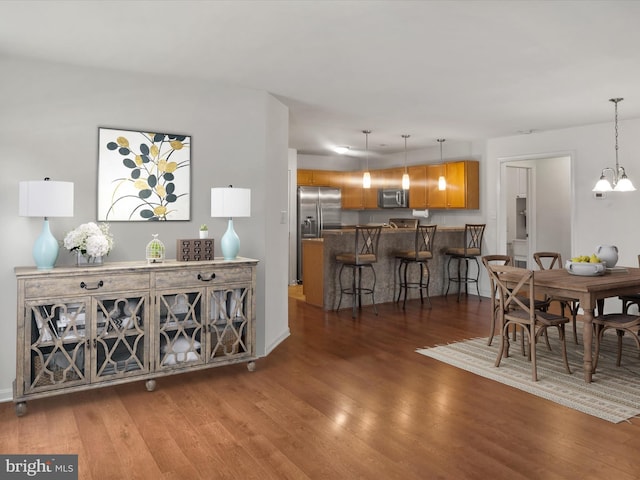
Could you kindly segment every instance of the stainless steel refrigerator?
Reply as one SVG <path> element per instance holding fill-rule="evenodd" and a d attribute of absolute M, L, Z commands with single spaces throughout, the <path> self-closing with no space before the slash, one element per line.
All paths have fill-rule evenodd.
<path fill-rule="evenodd" d="M 302 282 L 302 240 L 305 238 L 317 238 L 322 236 L 322 231 L 326 229 L 337 229 L 341 228 L 341 192 L 339 188 L 325 187 L 315 187 L 303 186 L 298 188 L 298 227 L 297 238 L 298 242 L 297 257 L 297 276 L 298 282 Z"/>

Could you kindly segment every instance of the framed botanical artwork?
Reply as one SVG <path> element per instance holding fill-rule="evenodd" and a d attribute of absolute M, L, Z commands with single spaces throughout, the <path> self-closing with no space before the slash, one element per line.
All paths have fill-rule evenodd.
<path fill-rule="evenodd" d="M 98 221 L 190 221 L 190 169 L 191 136 L 104 128 L 99 128 L 98 164 Z"/>

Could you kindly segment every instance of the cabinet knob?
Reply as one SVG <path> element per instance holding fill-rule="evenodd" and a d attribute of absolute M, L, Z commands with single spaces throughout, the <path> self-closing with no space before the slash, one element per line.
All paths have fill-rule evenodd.
<path fill-rule="evenodd" d="M 207 282 L 212 280 L 216 277 L 215 273 L 211 273 L 211 275 L 207 278 L 203 277 L 202 274 L 198 274 L 197 278 L 199 280 Z"/>

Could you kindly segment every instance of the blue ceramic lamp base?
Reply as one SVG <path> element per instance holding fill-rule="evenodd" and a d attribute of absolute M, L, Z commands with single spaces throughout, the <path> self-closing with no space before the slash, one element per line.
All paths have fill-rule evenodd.
<path fill-rule="evenodd" d="M 221 239 L 221 249 L 223 256 L 225 260 L 234 260 L 237 256 L 239 251 L 240 245 L 240 241 L 238 236 L 233 228 L 233 220 L 229 217 L 228 227 L 225 233 Z"/>
<path fill-rule="evenodd" d="M 34 260 L 38 269 L 43 270 L 53 269 L 58 257 L 59 249 L 58 242 L 52 234 L 49 225 L 49 221 L 45 219 L 42 231 L 40 235 L 34 243 L 32 252 Z"/>

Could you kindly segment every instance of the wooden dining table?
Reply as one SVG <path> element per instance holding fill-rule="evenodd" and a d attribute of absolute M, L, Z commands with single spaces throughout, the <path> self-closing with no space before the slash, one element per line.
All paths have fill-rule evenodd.
<path fill-rule="evenodd" d="M 603 304 L 604 299 L 627 294 L 640 293 L 640 268 L 627 267 L 607 271 L 604 275 L 594 276 L 580 276 L 571 274 L 565 269 L 536 270 L 534 274 L 536 297 L 540 294 L 545 294 L 552 296 L 571 298 L 578 300 L 580 305 L 584 312 L 583 318 L 584 374 L 585 382 L 590 383 L 592 379 L 593 369 L 592 353 L 593 339 L 593 330 L 592 325 L 595 311 L 599 304 Z"/>

